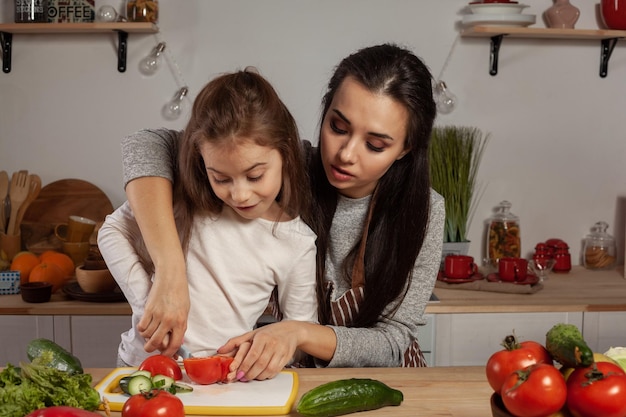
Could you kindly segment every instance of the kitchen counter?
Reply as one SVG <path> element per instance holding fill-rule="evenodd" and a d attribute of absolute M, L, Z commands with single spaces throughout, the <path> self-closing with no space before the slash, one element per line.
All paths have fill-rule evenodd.
<path fill-rule="evenodd" d="M 593 312 L 626 311 L 626 280 L 623 274 L 623 267 L 609 271 L 590 271 L 580 267 L 575 267 L 567 274 L 551 274 L 541 290 L 533 294 L 516 294 L 436 288 L 434 292 L 439 301 L 429 303 L 425 313 L 439 314 L 454 313 L 494 313 L 517 312 Z M 70 315 L 74 316 L 87 315 L 122 316 L 131 314 L 130 306 L 125 302 L 104 303 L 75 301 L 60 292 L 53 295 L 50 302 L 38 304 L 25 303 L 19 294 L 0 296 L 0 315 Z"/>
<path fill-rule="evenodd" d="M 383 408 L 367 412 L 367 416 L 413 417 L 418 416 L 441 417 L 464 417 L 491 416 L 490 399 L 492 391 L 486 380 L 484 367 L 470 367 L 405 368 L 338 368 L 316 369 L 296 369 L 299 376 L 299 386 L 298 399 L 307 391 L 321 384 L 335 380 L 349 378 L 370 378 L 377 379 L 404 393 L 404 401 L 400 406 Z M 94 385 L 113 370 L 102 368 L 88 369 L 84 370 L 93 375 Z M 122 413 L 112 411 L 110 416 L 117 417 Z M 293 410 L 289 416 L 300 416 Z"/>

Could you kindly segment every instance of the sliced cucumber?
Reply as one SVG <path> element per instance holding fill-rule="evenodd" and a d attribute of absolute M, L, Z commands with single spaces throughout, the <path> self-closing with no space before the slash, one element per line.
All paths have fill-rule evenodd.
<path fill-rule="evenodd" d="M 133 395 L 141 393 L 150 391 L 153 385 L 151 378 L 147 377 L 144 375 L 133 375 L 123 378 L 120 381 L 121 390 L 130 395 Z M 125 387 L 122 384 L 123 379 Z"/>
<path fill-rule="evenodd" d="M 152 379 L 153 388 L 158 389 L 162 389 L 166 390 L 170 387 L 171 387 L 174 382 L 174 379 L 165 375 L 161 375 L 159 374 L 160 375 L 155 375 Z"/>
<path fill-rule="evenodd" d="M 193 391 L 193 387 L 189 385 L 182 383 L 178 382 L 174 382 L 169 389 L 170 393 L 178 394 L 179 393 L 188 393 Z"/>
<path fill-rule="evenodd" d="M 152 374 L 149 371 L 145 370 L 138 370 L 130 374 L 130 376 L 134 376 L 141 375 L 145 376 L 149 378 L 152 378 Z"/>

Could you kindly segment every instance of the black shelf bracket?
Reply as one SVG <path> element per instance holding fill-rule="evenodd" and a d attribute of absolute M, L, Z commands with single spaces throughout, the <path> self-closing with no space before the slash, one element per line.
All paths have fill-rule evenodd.
<path fill-rule="evenodd" d="M 497 75 L 498 69 L 498 64 L 499 52 L 500 48 L 504 35 L 498 35 L 491 37 L 490 56 L 490 66 L 489 73 L 493 76 Z"/>
<path fill-rule="evenodd" d="M 127 45 L 128 33 L 124 31 L 119 30 L 118 33 L 118 71 L 122 73 L 126 71 L 127 59 Z"/>
<path fill-rule="evenodd" d="M 608 39 L 601 39 L 601 52 L 600 71 L 599 73 L 600 77 L 605 78 L 608 73 L 608 66 L 609 60 L 619 38 L 610 38 Z"/>
<path fill-rule="evenodd" d="M 12 33 L 4 32 L 0 31 L 0 48 L 2 51 L 2 69 L 4 73 L 10 73 L 11 69 L 12 42 L 12 38 L 13 34 Z"/>

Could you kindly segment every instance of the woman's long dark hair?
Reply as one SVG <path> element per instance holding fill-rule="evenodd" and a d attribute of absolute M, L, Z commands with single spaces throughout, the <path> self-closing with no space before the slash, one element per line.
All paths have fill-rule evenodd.
<path fill-rule="evenodd" d="M 342 60 L 330 80 L 322 102 L 321 127 L 336 92 L 343 81 L 349 77 L 359 82 L 373 93 L 387 96 L 406 107 L 409 115 L 405 148 L 410 152 L 394 163 L 379 181 L 376 191 L 370 204 L 374 204 L 372 218 L 369 225 L 364 262 L 365 281 L 364 292 L 364 301 L 359 307 L 359 313 L 351 325 L 355 327 L 369 327 L 375 324 L 388 307 L 394 312 L 410 283 L 412 270 L 426 235 L 430 205 L 430 184 L 428 154 L 429 139 L 436 114 L 436 108 L 432 94 L 432 77 L 428 69 L 420 59 L 408 50 L 392 44 L 385 44 L 362 49 Z M 329 245 L 330 226 L 337 206 L 338 192 L 328 181 L 323 168 L 320 149 L 323 145 L 320 130 L 319 146 L 312 158 L 312 180 L 314 226 L 318 235 L 317 270 L 318 280 L 318 301 L 321 323 L 329 324 L 330 314 L 325 285 L 325 260 Z M 344 262 L 345 279 L 349 280 L 359 243 L 358 242 Z"/>

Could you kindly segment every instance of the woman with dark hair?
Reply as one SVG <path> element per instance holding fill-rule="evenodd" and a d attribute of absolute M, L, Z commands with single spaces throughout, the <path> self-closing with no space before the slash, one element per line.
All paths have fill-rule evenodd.
<path fill-rule="evenodd" d="M 429 140 L 436 113 L 430 72 L 420 59 L 408 50 L 393 44 L 385 44 L 362 49 L 342 60 L 335 70 L 324 97 L 318 149 L 308 146 L 311 187 L 313 195 L 311 228 L 317 233 L 317 294 L 320 324 L 287 320 L 267 325 L 230 340 L 219 349 L 220 353 L 237 353 L 234 365 L 250 379 L 269 379 L 278 373 L 298 349 L 312 355 L 317 366 L 345 367 L 352 366 L 426 366 L 418 342 L 418 327 L 425 324 L 424 311 L 432 291 L 440 263 L 445 212 L 442 198 L 430 188 L 428 156 Z M 184 275 L 184 260 L 170 238 L 176 230 L 165 200 L 171 195 L 171 154 L 181 133 L 167 130 L 145 131 L 126 137 L 123 144 L 126 190 L 153 258 L 158 258 L 155 285 L 161 287 L 146 307 L 146 313 L 141 323 L 142 335 L 148 339 L 145 349 L 157 349 L 172 355 L 181 343 L 189 300 L 182 297 L 172 301 L 172 294 L 180 294 Z"/>

